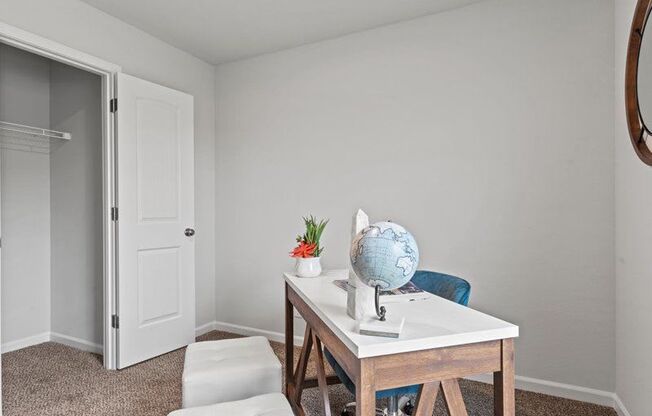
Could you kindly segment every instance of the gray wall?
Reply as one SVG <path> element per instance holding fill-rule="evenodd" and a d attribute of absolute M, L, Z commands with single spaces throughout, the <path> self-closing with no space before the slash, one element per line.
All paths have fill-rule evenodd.
<path fill-rule="evenodd" d="M 50 327 L 50 214 L 49 158 L 47 154 L 1 149 L 0 178 L 2 239 L 1 280 L 1 339 L 3 344 L 48 332 Z M 45 128 L 49 127 L 49 60 L 0 44 L 0 120 Z"/>
<path fill-rule="evenodd" d="M 49 128 L 50 101 L 49 103 L 50 85 L 49 75 L 50 65 L 50 60 L 4 44 L 0 44 L 0 80 L 2 84 L 0 90 L 0 120 L 19 124 L 23 124 L 45 128 Z"/>
<path fill-rule="evenodd" d="M 189 93 L 195 97 L 195 169 L 196 185 L 195 189 L 196 225 L 196 289 L 197 309 L 196 322 L 198 326 L 214 320 L 215 285 L 214 268 L 215 247 L 214 162 L 215 120 L 214 97 L 214 67 L 139 30 L 77 0 L 1 0 L 0 5 L 0 20 L 7 23 L 121 66 L 125 73 Z"/>
<path fill-rule="evenodd" d="M 453 273 L 467 278 L 473 284 L 472 306 L 521 325 L 522 336 L 517 343 L 517 374 L 608 391 L 614 391 L 614 324 L 613 55 L 613 3 L 608 0 L 499 0 L 217 67 L 216 74 L 216 314 L 218 321 L 283 332 L 283 294 L 281 273 L 294 267 L 287 254 L 301 228 L 301 216 L 310 213 L 332 219 L 325 233 L 325 267 L 346 267 L 351 216 L 357 207 L 365 208 L 374 220 L 389 218 L 411 229 L 420 245 L 421 268 Z"/>
<path fill-rule="evenodd" d="M 50 117 L 52 129 L 71 133 L 72 140 L 57 148 L 50 155 L 51 219 L 51 332 L 70 336 L 101 345 L 103 340 L 103 291 L 102 192 L 102 149 L 101 84 L 99 76 L 54 62 L 51 66 Z"/>
<path fill-rule="evenodd" d="M 631 22 L 636 4 L 636 0 L 616 0 L 615 59 L 616 66 L 615 91 L 616 212 L 616 307 L 617 327 L 616 392 L 632 416 L 642 416 L 650 413 L 649 395 L 652 390 L 652 361 L 649 356 L 652 343 L 652 303 L 649 298 L 652 291 L 652 280 L 650 273 L 652 266 L 652 217 L 648 214 L 652 205 L 652 168 L 642 163 L 635 154 L 630 142 L 625 116 L 624 91 L 624 76 L 626 51 Z"/>

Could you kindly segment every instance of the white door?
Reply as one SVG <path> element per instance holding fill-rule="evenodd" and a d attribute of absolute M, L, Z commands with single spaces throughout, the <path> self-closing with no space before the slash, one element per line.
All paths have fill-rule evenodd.
<path fill-rule="evenodd" d="M 193 97 L 187 94 L 120 73 L 117 78 L 117 109 L 116 113 L 117 153 L 117 273 L 117 315 L 117 368 L 123 368 L 184 346 L 194 341 L 195 325 L 194 216 L 194 166 Z"/>

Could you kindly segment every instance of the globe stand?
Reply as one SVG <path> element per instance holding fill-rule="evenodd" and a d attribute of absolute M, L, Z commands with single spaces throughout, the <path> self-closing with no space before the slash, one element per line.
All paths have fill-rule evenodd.
<path fill-rule="evenodd" d="M 405 317 L 386 317 L 386 309 L 384 306 L 380 306 L 380 298 L 381 286 L 379 285 L 369 287 L 374 289 L 375 293 L 375 312 L 376 316 L 369 314 L 358 322 L 357 328 L 359 333 L 362 335 L 386 337 L 393 338 L 399 338 L 405 321 Z"/>
<path fill-rule="evenodd" d="M 377 316 L 380 321 L 385 321 L 386 319 L 385 314 L 386 316 L 386 309 L 384 306 L 380 306 L 380 295 L 381 289 L 380 285 L 376 285 L 375 288 L 375 308 Z"/>

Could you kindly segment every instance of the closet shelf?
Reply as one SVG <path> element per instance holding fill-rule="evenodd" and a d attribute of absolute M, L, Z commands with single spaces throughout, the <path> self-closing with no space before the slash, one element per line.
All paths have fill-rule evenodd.
<path fill-rule="evenodd" d="M 59 145 L 72 139 L 70 133 L 56 131 L 1 121 L 0 122 L 0 148 L 41 153 L 47 154 Z"/>

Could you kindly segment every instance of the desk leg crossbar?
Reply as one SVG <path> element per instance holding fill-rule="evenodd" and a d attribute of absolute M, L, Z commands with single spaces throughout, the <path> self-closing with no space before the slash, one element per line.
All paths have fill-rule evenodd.
<path fill-rule="evenodd" d="M 286 394 L 296 415 L 306 415 L 300 403 L 304 387 L 314 387 L 315 383 L 319 389 L 323 404 L 324 416 L 331 416 L 330 402 L 328 394 L 328 385 L 338 383 L 337 377 L 326 377 L 325 365 L 322 346 L 321 342 L 314 332 L 307 325 L 306 328 L 303 344 L 296 368 L 293 373 L 292 365 L 286 366 Z M 317 379 L 306 379 L 307 368 L 310 357 L 313 350 L 313 345 L 316 356 L 316 363 Z"/>

